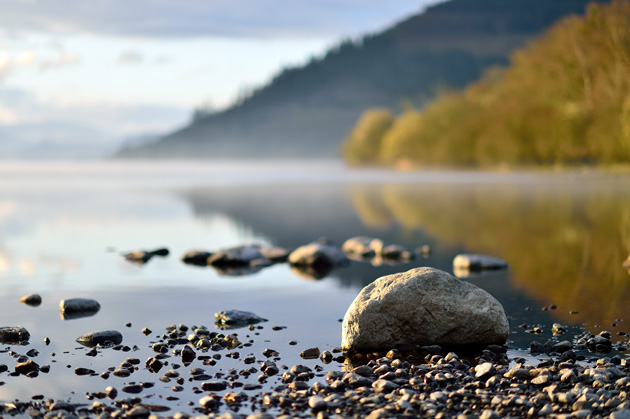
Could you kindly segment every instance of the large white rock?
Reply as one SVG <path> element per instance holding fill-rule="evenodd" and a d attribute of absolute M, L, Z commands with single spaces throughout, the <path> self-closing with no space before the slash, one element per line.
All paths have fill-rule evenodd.
<path fill-rule="evenodd" d="M 348 309 L 343 320 L 342 341 L 342 348 L 360 350 L 387 349 L 406 344 L 427 345 L 484 345 L 505 343 L 509 333 L 509 324 L 502 305 L 486 291 L 468 282 L 460 280 L 445 272 L 432 268 L 417 268 L 406 272 L 384 276 L 363 288 Z"/>

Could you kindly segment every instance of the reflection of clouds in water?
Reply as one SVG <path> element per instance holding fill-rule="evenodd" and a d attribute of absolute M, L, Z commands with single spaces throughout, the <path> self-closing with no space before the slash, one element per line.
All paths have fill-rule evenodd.
<path fill-rule="evenodd" d="M 10 260 L 8 255 L 6 254 L 0 249 L 0 273 L 3 273 L 8 271 L 11 265 Z"/>
<path fill-rule="evenodd" d="M 31 260 L 27 259 L 20 259 L 18 262 L 18 268 L 21 275 L 27 276 L 31 276 L 35 275 L 37 271 L 35 262 Z"/>
<path fill-rule="evenodd" d="M 15 213 L 17 208 L 17 204 L 15 202 L 11 201 L 3 201 L 5 202 L 0 202 L 0 222 L 3 222 Z"/>

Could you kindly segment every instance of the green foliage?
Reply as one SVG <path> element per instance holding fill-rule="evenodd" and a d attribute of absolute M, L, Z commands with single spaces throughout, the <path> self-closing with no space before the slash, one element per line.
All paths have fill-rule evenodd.
<path fill-rule="evenodd" d="M 367 163 L 371 164 L 376 163 L 379 155 L 384 134 L 389 130 L 393 122 L 394 118 L 391 112 L 386 109 L 375 109 L 364 112 L 359 121 L 352 131 L 342 147 L 342 152 L 345 159 L 352 164 L 357 163 Z"/>
<path fill-rule="evenodd" d="M 459 93 L 447 93 L 421 112 L 409 111 L 401 115 L 386 134 L 379 161 L 393 165 L 402 160 L 410 160 L 417 165 L 432 166 L 439 165 L 462 166 L 608 164 L 630 163 L 630 0 L 614 0 L 608 5 L 590 5 L 585 16 L 566 18 L 557 24 L 542 37 L 525 49 L 514 54 L 511 66 L 503 71 L 495 69 L 488 71 L 482 80 Z"/>

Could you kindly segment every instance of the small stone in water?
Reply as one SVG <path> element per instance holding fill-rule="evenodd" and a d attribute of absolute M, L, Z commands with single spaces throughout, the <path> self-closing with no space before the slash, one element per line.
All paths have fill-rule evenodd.
<path fill-rule="evenodd" d="M 196 353 L 195 352 L 190 346 L 187 345 L 182 349 L 181 354 L 181 359 L 183 364 L 184 362 L 184 365 L 190 364 L 196 357 Z"/>
<path fill-rule="evenodd" d="M 116 388 L 110 386 L 106 388 L 105 391 L 106 396 L 110 399 L 115 399 L 117 396 L 118 392 L 116 389 Z"/>
<path fill-rule="evenodd" d="M 216 326 L 222 328 L 245 326 L 267 321 L 267 320 L 253 313 L 239 310 L 229 310 L 225 311 L 221 311 L 214 314 Z"/>
<path fill-rule="evenodd" d="M 304 350 L 300 352 L 300 357 L 304 359 L 314 359 L 319 357 L 320 353 L 320 351 L 318 347 L 313 347 L 315 348 L 309 348 Z"/>
<path fill-rule="evenodd" d="M 30 335 L 28 331 L 22 326 L 15 327 L 0 327 L 0 343 L 7 344 L 19 344 L 24 343 L 29 341 Z"/>
<path fill-rule="evenodd" d="M 97 345 L 117 344 L 121 343 L 123 338 L 121 333 L 117 331 L 113 330 L 108 330 L 102 331 L 93 332 L 83 335 L 76 339 L 77 342 L 85 346 L 89 347 L 93 347 Z"/>
<path fill-rule="evenodd" d="M 20 374 L 27 375 L 30 373 L 37 372 L 41 369 L 40 368 L 38 364 L 31 360 L 15 365 L 15 371 Z"/>
<path fill-rule="evenodd" d="M 100 304 L 96 300 L 81 298 L 64 299 L 60 303 L 60 312 L 62 319 L 67 320 L 91 316 L 97 313 L 100 309 Z"/>
<path fill-rule="evenodd" d="M 38 294 L 28 294 L 30 295 L 23 296 L 19 301 L 24 304 L 27 305 L 34 307 L 41 305 L 42 299 L 40 295 Z"/>

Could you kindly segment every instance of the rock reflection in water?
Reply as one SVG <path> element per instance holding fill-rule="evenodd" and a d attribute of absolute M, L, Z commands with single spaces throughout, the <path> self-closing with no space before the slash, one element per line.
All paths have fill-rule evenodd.
<path fill-rule="evenodd" d="M 384 225 L 399 224 L 410 230 L 421 229 L 446 245 L 457 246 L 498 256 L 509 262 L 512 273 L 510 280 L 515 288 L 523 289 L 530 295 L 545 304 L 555 304 L 562 307 L 553 315 L 564 321 L 576 321 L 568 315 L 570 310 L 578 310 L 589 323 L 595 324 L 619 317 L 620 313 L 630 318 L 627 302 L 630 298 L 630 287 L 626 272 L 619 267 L 630 249 L 630 187 L 622 177 L 584 177 L 559 176 L 546 183 L 465 184 L 385 185 L 374 188 L 358 186 L 350 192 L 357 211 L 366 225 Z"/>

